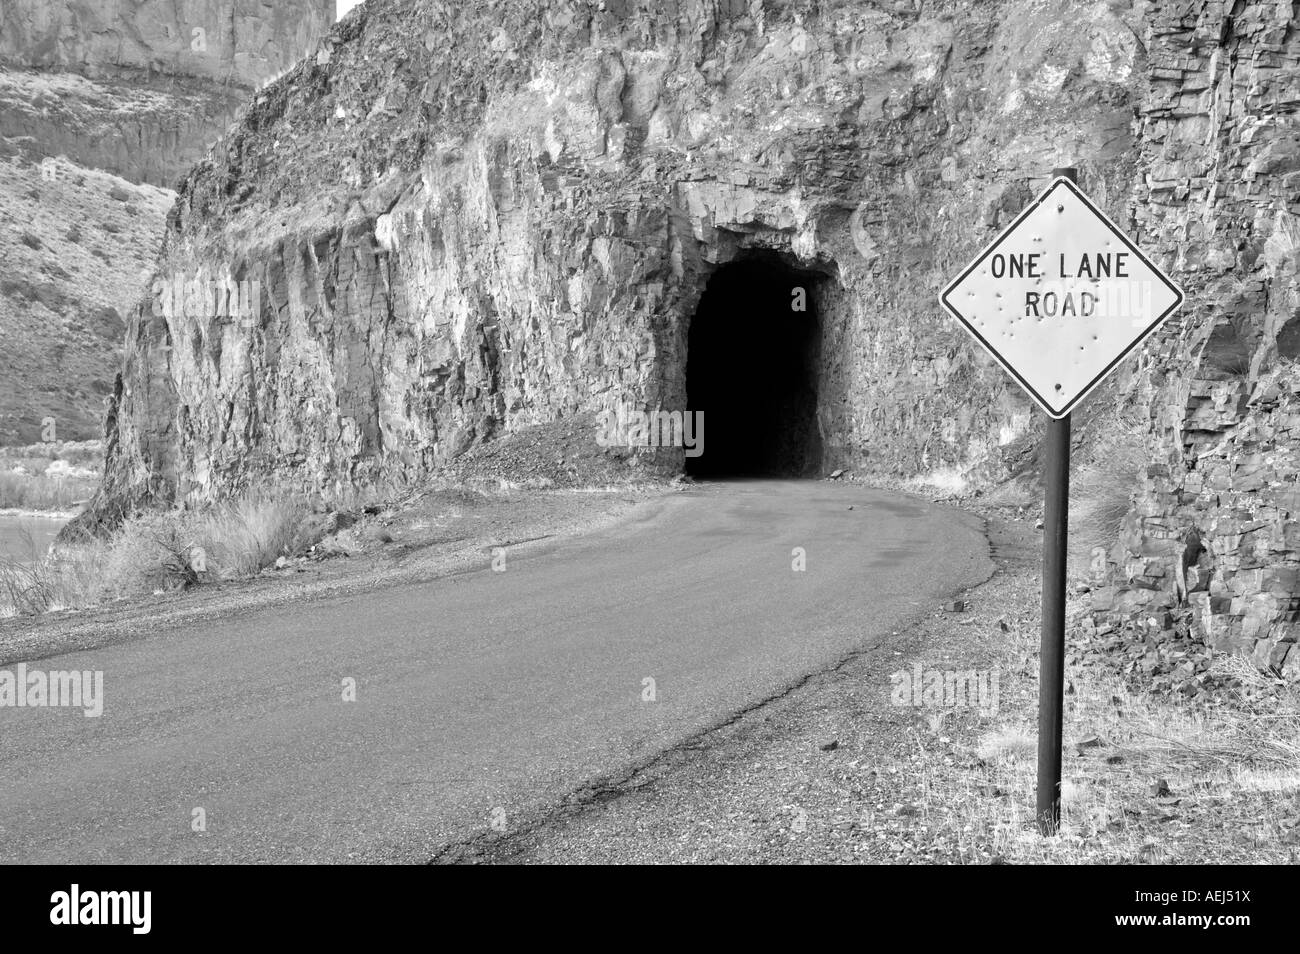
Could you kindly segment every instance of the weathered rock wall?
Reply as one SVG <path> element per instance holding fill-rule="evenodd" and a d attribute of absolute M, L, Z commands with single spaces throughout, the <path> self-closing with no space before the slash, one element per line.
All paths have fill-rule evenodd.
<path fill-rule="evenodd" d="M 1300 650 L 1295 649 L 1300 609 L 1300 300 L 1300 32 L 1295 3 L 1163 2 L 1154 4 L 1148 19 L 1149 83 L 1141 114 L 1142 177 L 1135 191 L 1140 241 L 1173 261 L 1189 303 L 1149 353 L 1137 378 L 1139 399 L 1150 405 L 1151 464 L 1122 538 L 1111 552 L 1111 585 L 1097 593 L 1096 608 L 1134 616 L 1155 631 L 1187 627 L 1214 647 L 1250 651 L 1257 662 L 1300 676 Z"/>
<path fill-rule="evenodd" d="M 199 160 L 235 117 L 247 95 L 248 91 L 197 79 L 172 79 L 143 75 L 127 79 L 90 80 L 78 74 L 25 71 L 0 71 L 0 153 L 23 157 L 33 164 L 60 155 L 84 167 L 107 170 L 132 182 L 172 188 L 185 170 Z"/>
<path fill-rule="evenodd" d="M 172 187 L 227 129 L 256 86 L 304 55 L 332 24 L 334 1 L 180 0 L 4 0 L 0 5 L 0 337 L 0 442 L 30 443 L 42 438 L 52 420 L 63 439 L 99 437 L 103 431 L 103 399 L 121 363 L 122 320 L 140 299 L 140 261 L 156 259 L 168 198 L 151 186 Z"/>
<path fill-rule="evenodd" d="M 21 155 L 33 162 L 61 155 L 82 166 L 107 170 L 132 181 L 170 187 L 234 121 L 238 108 L 255 88 L 278 75 L 313 48 L 333 23 L 334 0 L 298 0 L 273 4 L 252 0 L 122 0 L 110 4 L 71 0 L 8 0 L 0 9 L 0 154 Z"/>
<path fill-rule="evenodd" d="M 874 4 L 784 0 L 448 5 L 427 0 L 372 0 L 313 58 L 261 93 L 239 129 L 183 184 L 158 275 L 220 280 L 257 291 L 257 306 L 241 320 L 212 303 L 136 312 L 113 420 L 110 471 L 97 514 L 153 497 L 199 502 L 270 480 L 330 495 L 373 479 L 415 479 L 489 438 L 631 401 L 644 409 L 684 407 L 687 331 L 709 276 L 721 265 L 758 252 L 778 256 L 812 284 L 822 322 L 816 377 L 821 464 L 924 477 L 955 489 L 992 484 L 1031 440 L 1037 418 L 1019 392 L 935 306 L 936 291 L 1062 164 L 1079 166 L 1085 187 L 1188 291 L 1187 309 L 1119 375 L 1112 397 L 1149 410 L 1151 464 L 1096 601 L 1098 608 L 1193 631 L 1295 673 L 1300 594 L 1300 486 L 1297 256 L 1300 161 L 1295 4 L 1271 2 L 1045 2 Z"/>
<path fill-rule="evenodd" d="M 146 304 L 131 323 L 106 500 L 122 503 L 150 494 L 199 501 L 272 479 L 326 493 L 375 478 L 416 478 L 484 438 L 631 400 L 645 408 L 683 408 L 687 328 L 709 275 L 721 264 L 763 249 L 814 276 L 823 329 L 817 413 L 826 467 L 853 466 L 983 484 L 1004 474 L 1003 447 L 1024 436 L 1032 416 L 1026 400 L 935 307 L 938 287 L 1063 162 L 1082 166 L 1092 192 L 1123 222 L 1132 172 L 1132 88 L 1145 66 L 1136 11 L 1074 2 L 875 4 L 786 0 L 586 3 L 516 2 L 473 5 L 375 0 L 335 30 L 320 54 L 262 93 L 240 127 L 183 185 L 159 276 L 217 278 L 261 290 L 255 321 L 230 320 L 211 305 L 159 314 Z"/>
<path fill-rule="evenodd" d="M 271 3 L 260 0 L 123 0 L 107 3 L 86 0 L 7 0 L 0 10 L 0 65 L 75 72 L 94 77 L 111 77 L 124 70 L 196 77 L 252 89 L 290 67 L 335 21 L 335 0 L 299 0 Z"/>

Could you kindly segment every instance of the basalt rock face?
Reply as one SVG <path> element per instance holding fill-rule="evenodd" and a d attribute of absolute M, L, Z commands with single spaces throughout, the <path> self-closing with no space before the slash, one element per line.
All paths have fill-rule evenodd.
<path fill-rule="evenodd" d="M 1293 3 L 1160 2 L 1148 15 L 1149 87 L 1141 108 L 1141 177 L 1135 188 L 1143 244 L 1170 259 L 1189 298 L 1184 312 L 1149 351 L 1137 379 L 1137 398 L 1149 405 L 1152 461 L 1121 539 L 1110 553 L 1110 585 L 1095 594 L 1095 606 L 1110 616 L 1136 619 L 1152 639 L 1179 630 L 1216 648 L 1250 652 L 1257 663 L 1300 677 L 1300 442 L 1300 135 L 1300 27 Z"/>
<path fill-rule="evenodd" d="M 0 11 L 0 150 L 35 161 L 61 155 L 82 166 L 106 170 L 131 181 L 171 187 L 223 132 L 251 91 L 288 68 L 313 46 L 334 22 L 334 0 L 294 0 L 272 4 L 254 0 L 124 0 L 110 4 L 71 0 L 7 0 Z"/>
<path fill-rule="evenodd" d="M 224 132 L 257 86 L 306 53 L 333 22 L 334 0 L 286 0 L 274 4 L 253 0 L 112 0 L 5 0 L 0 9 L 0 297 L 0 443 L 102 437 L 104 402 L 121 363 L 122 319 L 140 299 L 144 265 L 156 259 L 174 184 Z"/>
<path fill-rule="evenodd" d="M 0 12 L 0 63 L 44 70 L 76 72 L 92 77 L 111 76 L 126 70 L 196 77 L 248 87 L 256 87 L 291 66 L 334 23 L 335 0 L 306 0 L 270 3 L 259 0 L 120 0 L 108 4 L 81 0 L 7 0 Z"/>
<path fill-rule="evenodd" d="M 1300 589 L 1300 295 L 1297 291 L 1300 69 L 1295 4 L 1268 1 L 893 3 L 709 0 L 448 4 L 426 0 L 370 0 L 309 59 L 262 93 L 231 136 L 184 182 L 158 268 L 168 307 L 146 301 L 133 316 L 111 421 L 108 479 L 88 522 L 149 500 L 201 502 L 271 482 L 330 496 L 367 482 L 416 480 L 487 440 L 616 408 L 669 411 L 688 407 L 690 326 L 726 312 L 725 303 L 696 311 L 715 272 L 737 262 L 757 263 L 813 297 L 818 324 L 809 370 L 818 469 L 846 468 L 919 478 L 962 490 L 1005 478 L 1042 418 L 936 305 L 937 290 L 1063 165 L 1078 166 L 1085 188 L 1189 293 L 1185 310 L 1090 403 L 1148 407 L 1150 465 L 1121 538 L 1107 555 L 1094 605 L 1106 619 L 1141 620 L 1148 641 L 1185 633 L 1295 674 Z M 680 449 L 647 452 L 680 466 Z"/>
<path fill-rule="evenodd" d="M 8 154 L 36 165 L 51 157 L 64 157 L 82 167 L 108 171 L 131 182 L 172 188 L 185 170 L 199 160 L 232 121 L 248 91 L 191 78 L 167 78 L 144 74 L 124 79 L 88 79 L 78 74 L 0 70 L 0 155 Z"/>
<path fill-rule="evenodd" d="M 260 93 L 240 125 L 183 184 L 160 262 L 158 279 L 193 284 L 190 302 L 144 303 L 131 320 L 100 515 L 148 498 L 199 502 L 271 482 L 329 495 L 368 481 L 418 479 L 478 443 L 540 424 L 630 405 L 645 412 L 687 407 L 687 331 L 711 275 L 726 264 L 760 257 L 814 297 L 820 330 L 811 370 L 820 468 L 855 467 L 905 475 L 936 474 L 957 486 L 1005 475 L 1004 448 L 1023 438 L 1032 419 L 1028 402 L 936 307 L 937 289 L 1062 163 L 1082 166 L 1091 192 L 1124 224 L 1137 155 L 1132 140 L 1133 89 L 1145 71 L 1141 10 L 1075 2 L 877 4 L 791 0 L 440 3 L 429 0 L 371 0 L 334 30 L 318 54 Z M 227 303 L 242 293 L 257 304 L 242 316 Z"/>

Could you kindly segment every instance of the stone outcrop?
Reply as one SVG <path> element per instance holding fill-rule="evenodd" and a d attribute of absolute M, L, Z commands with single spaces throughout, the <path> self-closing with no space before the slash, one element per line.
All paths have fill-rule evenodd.
<path fill-rule="evenodd" d="M 1134 187 L 1141 241 L 1173 262 L 1189 304 L 1149 351 L 1135 384 L 1137 400 L 1149 406 L 1152 461 L 1121 539 L 1111 552 L 1112 584 L 1095 595 L 1097 608 L 1170 631 L 1177 626 L 1215 648 L 1250 652 L 1257 663 L 1300 676 L 1300 437 L 1300 283 L 1300 26 L 1293 3 L 1162 2 L 1153 5 L 1148 18 L 1149 82 L 1141 110 L 1141 177 Z"/>
<path fill-rule="evenodd" d="M 0 64 L 52 72 L 75 72 L 94 78 L 120 75 L 122 71 L 196 77 L 243 87 L 256 87 L 292 66 L 334 23 L 335 0 L 297 0 L 269 3 L 259 0 L 121 0 L 106 4 L 79 0 L 8 0 L 0 10 Z"/>
<path fill-rule="evenodd" d="M 0 155 L 7 154 L 36 165 L 48 158 L 64 157 L 82 167 L 107 170 L 131 182 L 171 188 L 187 168 L 197 162 L 232 121 L 249 91 L 195 79 L 158 77 L 144 74 L 127 79 L 89 79 L 75 73 L 49 73 L 26 71 L 0 71 Z"/>
<path fill-rule="evenodd" d="M 295 0 L 271 4 L 253 0 L 197 0 L 181 4 L 165 0 L 131 0 L 106 4 L 70 0 L 8 0 L 0 9 L 0 151 L 35 161 L 61 155 L 84 167 L 104 169 L 132 181 L 171 187 L 235 118 L 239 106 L 254 89 L 282 73 L 313 46 L 334 22 L 334 0 Z"/>
<path fill-rule="evenodd" d="M 103 437 L 105 399 L 111 395 L 119 365 L 126 317 L 139 297 L 160 247 L 166 216 L 175 194 L 52 159 L 43 167 L 12 157 L 0 157 L 0 206 L 4 219 L 0 242 L 0 445 L 20 445 L 49 440 L 83 440 Z"/>
<path fill-rule="evenodd" d="M 106 499 L 122 503 L 151 495 L 197 502 L 272 479 L 325 494 L 379 477 L 414 480 L 484 439 L 629 401 L 644 409 L 684 408 L 687 328 L 711 274 L 724 264 L 767 253 L 816 296 L 822 336 L 815 369 L 822 463 L 988 482 L 1006 470 L 1000 449 L 1028 431 L 1032 413 L 1019 393 L 934 306 L 937 288 L 1063 160 L 1084 166 L 1099 199 L 1122 220 L 1132 173 L 1131 90 L 1143 66 L 1134 12 L 1071 3 L 889 4 L 687 0 L 654 3 L 516 2 L 468 5 L 373 0 L 333 31 L 320 53 L 265 90 L 233 134 L 183 184 L 158 276 L 261 290 L 255 321 L 236 321 L 211 304 L 160 315 L 147 302 L 132 319 Z"/>
<path fill-rule="evenodd" d="M 146 301 L 131 319 L 100 516 L 150 498 L 197 503 L 270 481 L 327 495 L 376 480 L 416 480 L 484 441 L 629 402 L 644 410 L 686 408 L 688 331 L 710 277 L 730 263 L 761 260 L 811 290 L 820 324 L 813 370 L 820 465 L 927 478 L 959 490 L 1002 480 L 1033 433 L 1036 416 L 1020 393 L 936 307 L 936 291 L 1062 165 L 1079 166 L 1086 190 L 1190 293 L 1186 311 L 1119 376 L 1108 399 L 1150 408 L 1151 466 L 1096 602 L 1101 610 L 1156 618 L 1185 604 L 1204 637 L 1292 671 L 1296 601 L 1296 359 L 1297 47 L 1294 3 L 1203 0 L 1180 2 L 818 3 L 789 0 L 441 3 L 434 0 L 370 0 L 309 59 L 263 91 L 232 135 L 183 182 L 157 278 L 194 284 L 192 303 L 165 310 Z M 234 315 L 241 288 L 252 310 Z"/>

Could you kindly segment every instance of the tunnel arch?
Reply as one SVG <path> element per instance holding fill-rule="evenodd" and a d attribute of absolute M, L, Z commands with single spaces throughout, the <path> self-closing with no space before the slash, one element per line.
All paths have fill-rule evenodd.
<path fill-rule="evenodd" d="M 688 410 L 703 416 L 704 432 L 703 453 L 685 460 L 686 473 L 697 478 L 792 477 L 813 475 L 821 469 L 822 447 L 817 421 L 817 372 L 822 336 L 817 297 L 824 275 L 792 265 L 776 252 L 752 251 L 716 268 L 710 275 L 689 326 L 687 340 L 686 385 Z"/>

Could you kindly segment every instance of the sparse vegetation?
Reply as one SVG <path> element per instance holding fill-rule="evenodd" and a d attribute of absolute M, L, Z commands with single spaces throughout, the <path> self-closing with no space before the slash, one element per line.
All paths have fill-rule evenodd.
<path fill-rule="evenodd" d="M 142 293 L 141 271 L 152 262 L 161 240 L 165 215 L 174 195 L 164 190 L 128 182 L 101 171 L 72 176 L 73 166 L 60 160 L 58 181 L 45 181 L 41 166 L 17 156 L 0 157 L 0 201 L 12 226 L 0 235 L 0 257 L 7 263 L 0 281 L 0 315 L 4 315 L 4 352 L 0 356 L 0 444 L 28 443 L 41 438 L 45 419 L 56 418 L 59 438 L 92 438 L 101 435 L 104 416 L 102 395 L 87 388 L 84 382 L 113 376 L 120 364 L 123 325 L 108 320 L 109 308 L 118 316 L 128 314 Z M 109 193 L 130 196 L 125 203 Z M 103 222 L 113 231 L 96 231 Z"/>
<path fill-rule="evenodd" d="M 0 448 L 0 509 L 65 512 L 73 510 L 92 495 L 98 484 L 102 471 L 103 441 L 69 441 Z"/>
<path fill-rule="evenodd" d="M 1031 732 L 1004 728 L 987 734 L 981 740 L 977 750 L 977 755 L 982 761 L 1011 763 L 1027 759 L 1033 759 L 1036 751 L 1036 738 Z"/>
<path fill-rule="evenodd" d="M 200 518 L 191 532 L 206 551 L 209 562 L 218 567 L 215 572 L 233 577 L 250 575 L 275 562 L 278 557 L 295 554 L 319 538 L 310 521 L 311 511 L 302 500 L 254 495 L 221 505 Z"/>
<path fill-rule="evenodd" d="M 1243 657 L 1224 655 L 1216 659 L 1213 672 L 1227 687 L 1218 705 L 1206 706 L 1127 689 L 1118 675 L 1071 665 L 1067 674 L 1074 692 L 1068 699 L 1065 730 L 1068 752 L 1062 782 L 1062 825 L 1059 835 L 1045 839 L 1037 834 L 1032 813 L 1036 767 L 1033 752 L 1002 744 L 1006 738 L 1032 738 L 1034 709 L 1030 693 L 1010 711 L 1020 721 L 991 731 L 979 740 L 975 753 L 982 764 L 977 777 L 937 770 L 925 780 L 923 818 L 972 846 L 985 844 L 992 855 L 1016 863 L 1146 863 L 1207 861 L 1201 846 L 1214 845 L 1215 861 L 1241 850 L 1240 860 L 1294 861 L 1300 838 L 1294 806 L 1300 794 L 1300 697 L 1295 688 L 1258 671 Z M 1034 634 L 1027 628 L 1021 649 L 1031 650 Z"/>
<path fill-rule="evenodd" d="M 321 532 L 306 503 L 296 498 L 266 495 L 251 495 L 204 511 L 152 513 L 127 521 L 108 539 L 56 545 L 47 556 L 34 562 L 0 561 L 0 616 L 31 615 L 55 610 L 85 608 L 113 600 L 190 587 L 197 584 L 246 578 L 314 544 Z"/>
<path fill-rule="evenodd" d="M 67 512 L 73 510 L 92 495 L 98 483 L 98 476 L 84 477 L 33 475 L 11 472 L 0 472 L 0 509 L 15 509 L 29 511 Z"/>
<path fill-rule="evenodd" d="M 1070 498 L 1069 552 L 1070 574 L 1075 577 L 1086 577 L 1094 547 L 1110 548 L 1118 537 L 1122 522 L 1129 509 L 1132 494 L 1141 487 L 1148 461 L 1142 430 L 1133 424 L 1117 419 L 1105 427 L 1105 441 L 1100 441 L 1088 460 L 1076 468 L 1071 477 Z"/>
<path fill-rule="evenodd" d="M 1134 687 L 1120 667 L 1086 662 L 1073 651 L 1067 653 L 1061 829 L 1054 837 L 1040 836 L 1035 821 L 1038 644 L 1037 579 L 1032 562 L 986 583 L 982 600 L 1006 625 L 970 649 L 983 665 L 999 665 L 1003 676 L 998 717 L 992 723 L 969 714 L 917 742 L 926 755 L 917 763 L 916 802 L 919 858 L 933 845 L 955 860 L 1058 864 L 1251 862 L 1294 863 L 1300 856 L 1300 687 L 1259 670 L 1245 656 L 1216 654 L 1209 672 L 1217 691 L 1210 699 L 1195 700 Z"/>

